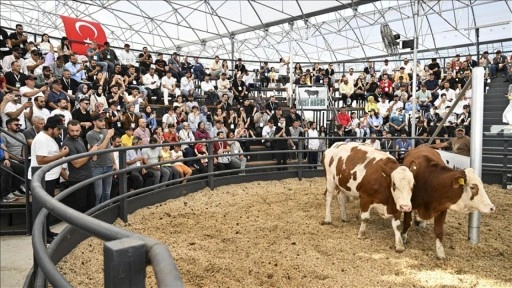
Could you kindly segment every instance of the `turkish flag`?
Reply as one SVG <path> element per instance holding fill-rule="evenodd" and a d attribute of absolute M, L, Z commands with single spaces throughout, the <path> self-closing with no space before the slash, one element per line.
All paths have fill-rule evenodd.
<path fill-rule="evenodd" d="M 102 27 L 99 23 L 80 19 L 73 18 L 60 15 L 63 22 L 67 38 L 68 38 L 72 51 L 81 55 L 86 55 L 87 51 L 90 47 L 90 43 L 94 40 L 101 46 L 107 40 L 106 35 Z"/>

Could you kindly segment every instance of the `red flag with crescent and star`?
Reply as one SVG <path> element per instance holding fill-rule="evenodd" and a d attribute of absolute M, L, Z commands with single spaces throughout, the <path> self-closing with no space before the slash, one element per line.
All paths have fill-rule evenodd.
<path fill-rule="evenodd" d="M 63 22 L 67 38 L 68 38 L 72 51 L 85 56 L 90 46 L 90 43 L 95 40 L 99 44 L 97 45 L 103 46 L 103 44 L 107 39 L 106 35 L 100 23 L 60 15 Z"/>

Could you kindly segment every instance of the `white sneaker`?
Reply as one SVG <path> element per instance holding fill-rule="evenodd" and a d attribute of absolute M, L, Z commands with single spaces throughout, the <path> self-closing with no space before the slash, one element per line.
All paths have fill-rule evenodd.
<path fill-rule="evenodd" d="M 16 192 L 10 193 L 17 197 L 23 197 L 24 199 L 25 195 L 25 194 L 18 191 L 18 190 L 14 191 Z"/>
<path fill-rule="evenodd" d="M 15 196 L 11 193 L 8 194 L 8 195 L 2 198 L 2 202 L 3 202 L 7 203 L 12 202 L 18 199 L 19 198 Z"/>

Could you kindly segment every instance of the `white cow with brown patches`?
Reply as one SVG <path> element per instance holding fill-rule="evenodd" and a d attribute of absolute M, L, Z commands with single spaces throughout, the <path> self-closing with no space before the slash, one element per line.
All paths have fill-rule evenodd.
<path fill-rule="evenodd" d="M 412 173 L 408 168 L 401 166 L 391 155 L 375 149 L 370 145 L 354 143 L 335 143 L 332 147 L 326 150 L 323 156 L 323 163 L 327 181 L 326 198 L 326 214 L 324 223 L 331 223 L 331 203 L 333 195 L 337 196 L 340 207 L 342 221 L 347 221 L 346 204 L 348 197 L 360 198 L 361 224 L 358 237 L 363 238 L 365 234 L 366 224 L 370 217 L 370 208 L 376 208 L 382 217 L 392 218 L 392 226 L 395 233 L 395 250 L 402 253 L 405 249 L 399 230 L 401 212 L 410 212 L 412 208 L 411 201 L 412 191 L 414 184 L 414 178 Z"/>

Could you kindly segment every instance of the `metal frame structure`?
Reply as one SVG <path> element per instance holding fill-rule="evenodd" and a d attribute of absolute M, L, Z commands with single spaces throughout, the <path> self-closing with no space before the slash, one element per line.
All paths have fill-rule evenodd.
<path fill-rule="evenodd" d="M 260 61 L 274 61 L 289 53 L 289 42 L 293 42 L 293 62 L 338 62 L 387 56 L 379 34 L 380 23 L 388 23 L 393 31 L 401 35 L 403 39 L 412 39 L 414 35 L 413 15 L 415 4 L 418 3 L 419 15 L 417 22 L 420 58 L 451 56 L 455 54 L 476 54 L 477 38 L 475 27 L 480 27 L 480 43 L 494 43 L 479 48 L 490 51 L 511 50 L 512 46 L 512 5 L 510 1 L 480 0 L 461 1 L 393 0 L 384 1 L 366 0 L 292 1 L 270 1 L 256 0 L 222 1 L 199 0 L 191 1 L 146 1 L 130 0 L 66 1 L 60 0 L 38 1 L 7 1 L 3 1 L 0 10 L 2 26 L 13 28 L 17 23 L 22 23 L 26 31 L 60 37 L 65 33 L 59 15 L 64 15 L 98 22 L 102 24 L 112 46 L 122 47 L 125 42 L 138 49 L 143 46 L 151 47 L 152 51 L 168 53 L 176 50 L 186 54 L 208 57 L 218 55 L 222 58 L 232 58 L 232 50 L 236 50 L 235 58 Z M 402 55 L 412 56 L 412 51 L 403 51 Z M 289 22 L 295 22 L 294 29 L 289 29 Z"/>

